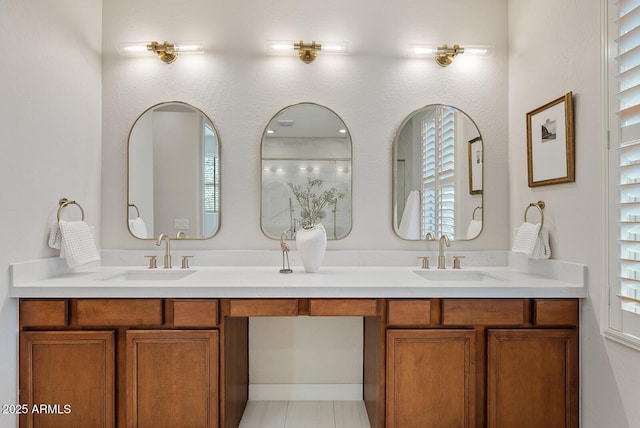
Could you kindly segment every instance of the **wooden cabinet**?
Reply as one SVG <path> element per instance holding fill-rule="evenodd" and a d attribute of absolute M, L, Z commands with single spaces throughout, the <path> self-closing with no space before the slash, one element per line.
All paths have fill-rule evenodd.
<path fill-rule="evenodd" d="M 508 428 L 512 427 L 527 428 L 578 428 L 578 336 L 575 330 L 530 329 L 514 330 L 489 330 L 488 335 L 487 416 L 489 428 Z"/>
<path fill-rule="evenodd" d="M 184 330 L 131 330 L 126 332 L 126 428 L 178 428 L 205 427 L 210 428 L 218 426 L 218 332 L 207 330 L 194 331 Z"/>
<path fill-rule="evenodd" d="M 20 305 L 20 403 L 28 404 L 28 412 L 20 416 L 20 428 L 88 428 L 198 427 L 215 428 L 219 427 L 219 331 L 215 328 L 218 324 L 218 301 L 209 299 L 58 299 L 54 300 L 21 300 Z M 41 412 L 34 414 L 33 405 L 44 406 Z"/>
<path fill-rule="evenodd" d="M 110 428 L 179 427 L 237 428 L 248 399 L 248 317 L 277 316 L 360 316 L 364 318 L 363 395 L 372 428 L 486 427 L 491 428 L 578 428 L 578 380 L 578 299 L 250 299 L 29 299 L 20 301 L 20 402 L 29 406 L 29 413 L 20 416 L 20 427 L 89 427 Z M 50 405 L 42 413 L 33 413 L 32 405 Z"/>
<path fill-rule="evenodd" d="M 387 330 L 387 428 L 475 427 L 475 380 L 476 376 L 475 339 L 476 332 L 472 330 Z"/>
<path fill-rule="evenodd" d="M 115 370 L 114 331 L 29 331 L 20 333 L 20 403 L 27 406 L 21 410 L 20 427 L 75 428 L 84 428 L 88 427 L 105 428 L 114 427 L 115 421 L 114 368 Z"/>
<path fill-rule="evenodd" d="M 579 410 L 578 300 L 574 299 L 555 300 L 549 299 L 435 299 L 428 303 L 418 300 L 389 300 L 386 357 L 386 428 L 426 427 L 553 428 L 578 428 Z"/>

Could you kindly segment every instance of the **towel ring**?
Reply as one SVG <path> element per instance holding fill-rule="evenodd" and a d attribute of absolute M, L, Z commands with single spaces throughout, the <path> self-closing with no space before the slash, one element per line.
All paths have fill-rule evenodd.
<path fill-rule="evenodd" d="M 137 213 L 137 217 L 140 217 L 140 212 L 138 208 L 135 204 L 128 204 L 128 207 L 132 207 L 135 208 L 135 209 Z"/>
<path fill-rule="evenodd" d="M 472 215 L 472 219 L 475 220 L 475 215 L 478 210 L 480 210 L 480 211 L 484 208 L 481 206 L 476 207 L 473 211 Z"/>
<path fill-rule="evenodd" d="M 540 215 L 541 219 L 540 223 L 541 227 L 544 223 L 544 215 L 543 210 L 545 207 L 545 202 L 543 201 L 539 201 L 536 203 L 530 203 L 527 207 L 524 213 L 524 220 L 526 223 L 527 219 L 527 214 L 530 208 L 535 207 L 539 210 Z"/>
<path fill-rule="evenodd" d="M 69 205 L 76 205 L 80 209 L 82 216 L 82 221 L 84 221 L 85 215 L 83 208 L 75 201 L 71 200 L 71 201 L 66 198 L 61 198 L 59 201 L 59 208 L 57 212 L 57 217 L 58 223 L 60 220 L 60 213 L 62 209 Z"/>

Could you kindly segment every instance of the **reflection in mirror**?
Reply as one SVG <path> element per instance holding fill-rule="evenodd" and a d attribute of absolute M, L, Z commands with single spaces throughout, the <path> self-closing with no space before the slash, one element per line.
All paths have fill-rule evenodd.
<path fill-rule="evenodd" d="M 394 232 L 402 238 L 409 240 L 437 239 L 444 234 L 454 240 L 467 240 L 476 238 L 482 230 L 483 208 L 483 143 L 479 130 L 471 118 L 457 108 L 444 105 L 428 105 L 410 114 L 403 122 L 395 138 L 393 152 L 393 211 Z"/>
<path fill-rule="evenodd" d="M 128 227 L 131 234 L 139 239 L 152 239 L 165 232 L 173 238 L 179 236 L 183 239 L 204 239 L 212 237 L 218 231 L 220 202 L 220 170 L 219 141 L 216 130 L 211 120 L 199 109 L 181 102 L 169 102 L 152 106 L 140 115 L 133 125 L 129 135 L 128 150 Z"/>
<path fill-rule="evenodd" d="M 326 231 L 328 239 L 342 239 L 351 231 L 351 183 L 352 151 L 350 134 L 345 124 L 337 114 L 323 106 L 311 103 L 301 103 L 284 108 L 275 115 L 268 124 L 263 134 L 261 150 L 262 162 L 262 185 L 261 226 L 264 234 L 270 238 L 279 239 L 284 231 L 290 230 L 289 236 L 292 237 L 301 226 L 301 207 L 293 193 L 291 185 L 307 187 L 308 179 L 319 179 L 323 182 L 320 191 L 328 191 L 335 187 L 337 197 L 323 209 L 321 222 Z"/>

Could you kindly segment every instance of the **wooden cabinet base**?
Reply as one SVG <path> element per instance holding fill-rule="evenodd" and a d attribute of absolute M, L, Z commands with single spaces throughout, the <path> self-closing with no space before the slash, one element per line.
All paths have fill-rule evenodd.
<path fill-rule="evenodd" d="M 476 374 L 475 343 L 476 332 L 472 330 L 388 330 L 387 335 L 387 428 L 406 428 L 475 427 L 475 378 Z"/>
<path fill-rule="evenodd" d="M 57 331 L 37 332 L 20 332 L 20 402 L 27 406 L 26 413 L 20 415 L 20 427 L 75 428 L 111 428 L 115 426 L 114 371 L 115 364 L 114 341 L 114 333 L 110 331 Z"/>
<path fill-rule="evenodd" d="M 249 317 L 276 316 L 364 316 L 363 366 L 363 395 L 371 428 L 487 427 L 492 428 L 578 428 L 579 360 L 578 334 L 579 303 L 577 299 L 266 299 L 151 299 L 25 299 L 20 302 L 20 400 L 30 411 L 20 416 L 20 428 L 147 428 L 238 428 L 248 399 L 249 377 Z M 32 406 L 46 405 L 38 414 Z"/>
<path fill-rule="evenodd" d="M 488 396 L 488 428 L 509 428 L 513 427 L 526 428 L 578 428 L 578 338 L 576 330 L 552 330 L 515 329 L 511 330 L 489 330 L 488 335 Z"/>
<path fill-rule="evenodd" d="M 126 332 L 126 428 L 184 428 L 199 427 L 216 428 L 218 424 L 218 331 L 167 330 L 163 331 L 147 330 L 131 330 Z"/>

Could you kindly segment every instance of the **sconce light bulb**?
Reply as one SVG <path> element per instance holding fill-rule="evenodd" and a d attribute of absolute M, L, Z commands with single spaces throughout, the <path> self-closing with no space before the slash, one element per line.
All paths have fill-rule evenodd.
<path fill-rule="evenodd" d="M 437 52 L 437 48 L 436 46 L 424 45 L 409 45 L 409 55 L 412 56 L 429 56 L 433 55 Z"/>
<path fill-rule="evenodd" d="M 268 42 L 267 47 L 268 45 L 268 48 L 274 51 L 292 51 L 293 49 L 293 42 Z"/>
<path fill-rule="evenodd" d="M 175 44 L 175 51 L 181 53 L 204 53 L 204 48 L 203 44 L 196 42 L 184 42 Z"/>

